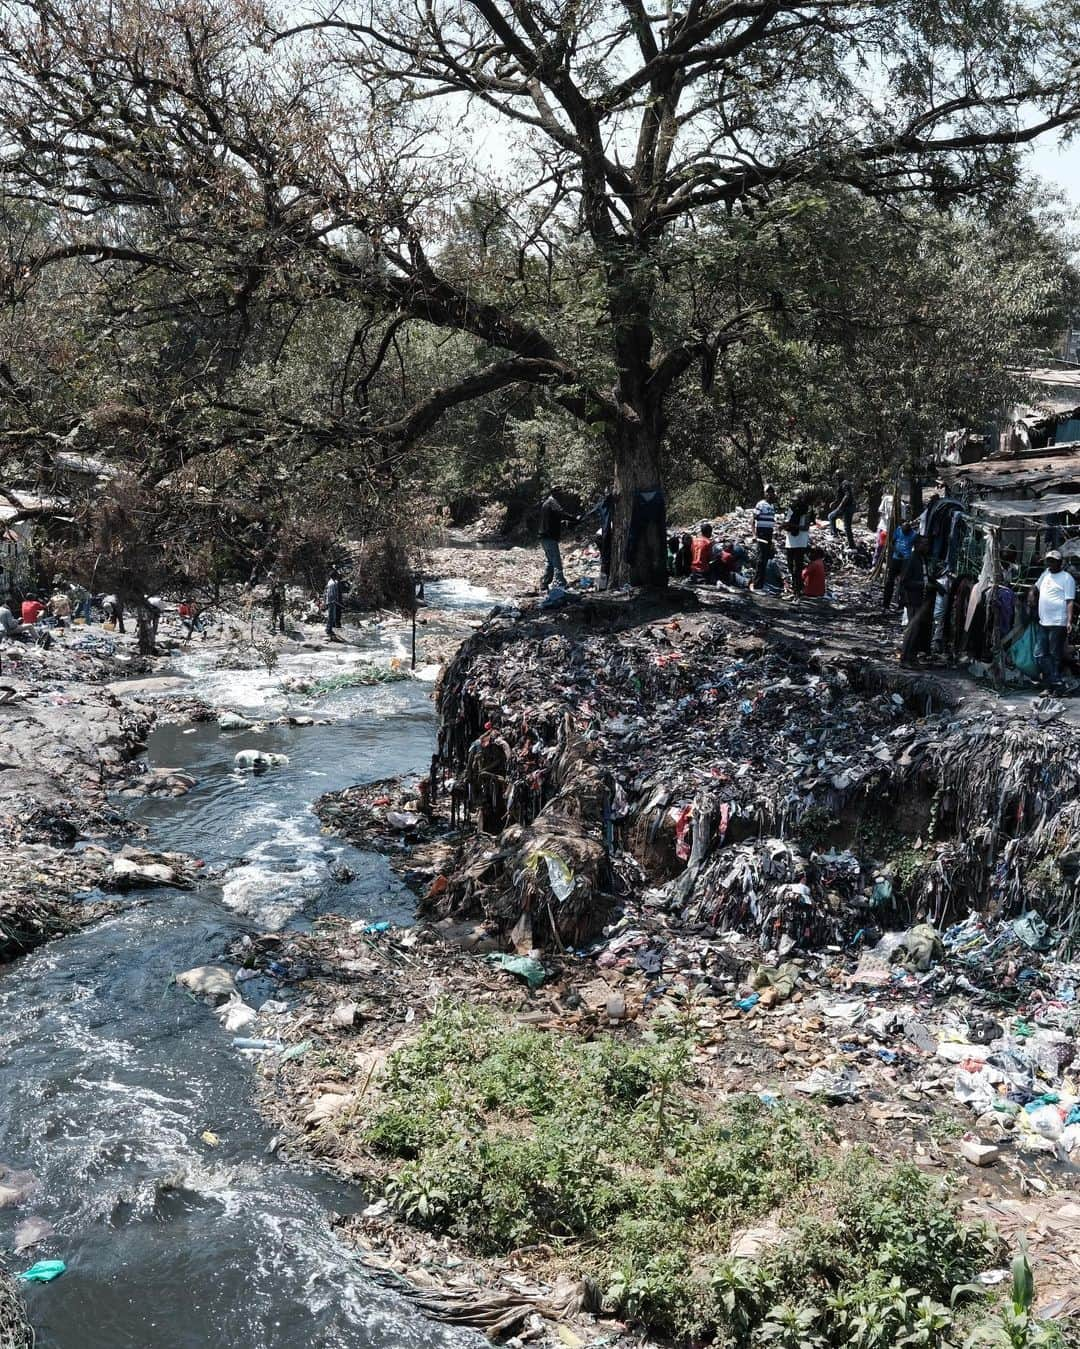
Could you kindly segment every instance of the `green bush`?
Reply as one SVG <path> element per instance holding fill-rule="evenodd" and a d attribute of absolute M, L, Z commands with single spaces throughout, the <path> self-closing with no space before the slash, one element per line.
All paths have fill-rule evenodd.
<path fill-rule="evenodd" d="M 971 1319 L 964 1304 L 979 1295 L 969 1280 L 1001 1255 L 992 1232 L 960 1222 L 954 1198 L 941 1183 L 912 1166 L 885 1168 L 861 1151 L 838 1160 L 821 1119 L 808 1110 L 742 1098 L 711 1110 L 693 1092 L 692 1043 L 667 1027 L 661 1037 L 632 1043 L 608 1037 L 590 1043 L 533 1029 L 507 1027 L 490 1012 L 444 1003 L 411 1043 L 392 1054 L 376 1104 L 364 1125 L 364 1142 L 391 1163 L 386 1195 L 404 1218 L 437 1232 L 452 1234 L 481 1256 L 534 1246 L 550 1253 L 551 1266 L 595 1281 L 609 1309 L 678 1340 L 797 1349 L 960 1344 Z M 785 1233 L 753 1260 L 731 1258 L 733 1233 L 769 1222 Z M 1018 1349 L 1050 1345 L 1032 1334 Z M 991 1325 L 1004 1334 L 1005 1320 L 996 1316 Z"/>

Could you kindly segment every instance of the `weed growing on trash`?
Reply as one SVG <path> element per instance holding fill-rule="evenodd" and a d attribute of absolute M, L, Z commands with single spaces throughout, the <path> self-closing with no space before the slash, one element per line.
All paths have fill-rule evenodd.
<path fill-rule="evenodd" d="M 378 1097 L 361 1128 L 365 1145 L 390 1163 L 386 1194 L 402 1217 L 438 1233 L 450 1233 L 477 1254 L 491 1256 L 528 1248 L 530 1261 L 594 1281 L 607 1308 L 667 1335 L 736 1345 L 827 1346 L 945 1345 L 962 1342 L 983 1299 L 969 1280 L 1000 1257 L 1000 1243 L 989 1230 L 961 1222 L 949 1189 L 914 1166 L 883 1167 L 862 1151 L 838 1157 L 824 1122 L 813 1111 L 738 1097 L 717 1110 L 694 1094 L 691 1038 L 673 1024 L 650 1039 L 582 1041 L 532 1028 L 508 1028 L 490 1011 L 444 1002 L 411 1042 L 390 1055 Z"/>

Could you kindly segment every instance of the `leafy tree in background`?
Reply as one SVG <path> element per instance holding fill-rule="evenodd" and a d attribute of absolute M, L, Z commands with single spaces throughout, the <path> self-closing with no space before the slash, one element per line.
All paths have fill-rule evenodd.
<path fill-rule="evenodd" d="M 772 479 L 786 487 L 822 485 L 841 470 L 862 484 L 890 478 L 924 462 L 947 428 L 984 428 L 1002 406 L 1031 396 L 1018 371 L 1054 342 L 1080 295 L 1070 236 L 1053 213 L 1032 214 L 1021 196 L 991 219 L 897 211 L 843 190 L 801 212 L 777 231 L 771 247 L 743 254 L 744 284 L 755 266 L 758 286 L 779 296 L 775 310 L 755 323 L 755 332 L 720 361 L 710 392 L 686 386 L 672 402 L 672 476 L 699 486 L 692 514 L 731 506 Z"/>
<path fill-rule="evenodd" d="M 766 317 L 792 312 L 792 286 L 768 288 L 740 261 L 842 187 L 880 207 L 928 216 L 975 200 L 990 217 L 1018 180 L 1018 149 L 1043 132 L 1072 126 L 1080 110 L 1074 52 L 1080 21 L 1077 4 L 952 0 L 921 7 L 885 0 L 690 0 L 681 8 L 632 0 L 363 0 L 290 25 L 256 0 L 156 1 L 2 0 L 0 30 L 0 165 L 9 196 L 51 212 L 48 242 L 8 281 L 16 297 L 48 268 L 89 261 L 112 295 L 112 329 L 128 334 L 127 360 L 140 362 L 130 334 L 173 327 L 170 420 L 145 440 L 158 482 L 198 457 L 274 454 L 381 501 L 400 480 L 401 453 L 457 408 L 522 386 L 587 429 L 607 449 L 619 495 L 615 580 L 664 582 L 663 520 L 626 543 L 636 494 L 663 481 L 673 403 L 695 380 L 707 392 L 726 353 L 757 336 Z M 439 383 L 393 363 L 411 329 L 448 331 L 472 339 L 473 356 Z M 282 404 L 282 356 L 297 328 L 324 340 L 341 385 L 337 400 L 296 381 Z M 815 355 L 822 341 L 812 332 L 792 339 Z M 454 239 L 469 202 L 469 247 Z M 489 231 L 492 248 L 470 246 L 477 229 Z"/>

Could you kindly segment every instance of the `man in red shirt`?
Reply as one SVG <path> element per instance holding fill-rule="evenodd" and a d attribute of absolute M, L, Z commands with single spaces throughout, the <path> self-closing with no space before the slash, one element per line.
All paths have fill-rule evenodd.
<path fill-rule="evenodd" d="M 808 563 L 802 572 L 803 588 L 803 595 L 807 598 L 824 598 L 826 591 L 826 577 L 824 561 L 824 553 L 819 548 L 810 548 L 808 556 Z"/>
<path fill-rule="evenodd" d="M 710 576 L 712 561 L 712 525 L 707 522 L 701 525 L 699 535 L 692 540 L 690 571 L 693 578 L 704 579 Z"/>
<path fill-rule="evenodd" d="M 38 600 L 33 594 L 28 594 L 24 599 L 21 606 L 21 621 L 25 624 L 34 625 L 45 611 L 46 605 Z"/>

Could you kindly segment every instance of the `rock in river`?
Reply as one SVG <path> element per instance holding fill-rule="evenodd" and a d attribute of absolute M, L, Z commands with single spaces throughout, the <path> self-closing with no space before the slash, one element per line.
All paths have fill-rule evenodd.
<path fill-rule="evenodd" d="M 201 965 L 176 976 L 175 982 L 195 995 L 204 999 L 215 1006 L 227 1001 L 238 993 L 232 976 L 225 968 Z"/>

